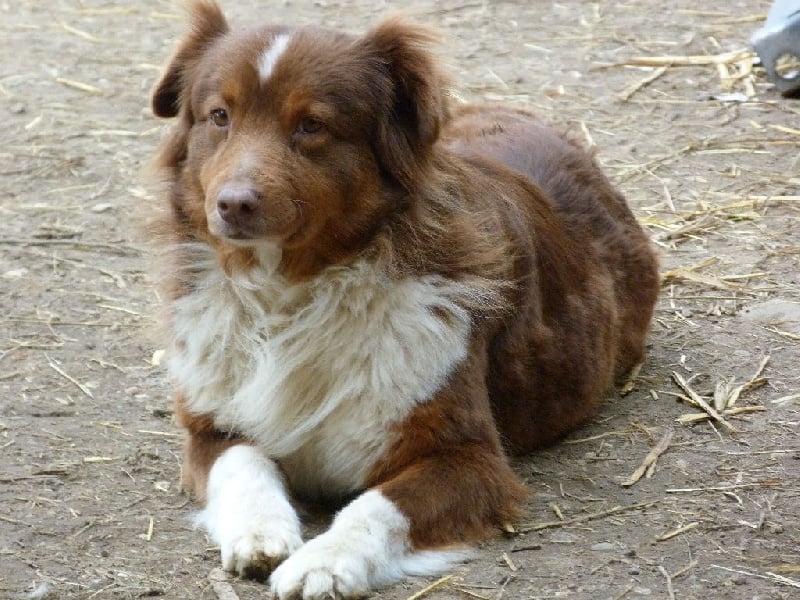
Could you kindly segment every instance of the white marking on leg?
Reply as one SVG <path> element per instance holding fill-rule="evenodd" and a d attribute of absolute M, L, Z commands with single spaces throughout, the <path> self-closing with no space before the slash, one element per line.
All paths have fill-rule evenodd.
<path fill-rule="evenodd" d="M 223 569 L 241 574 L 247 570 L 269 572 L 302 544 L 299 519 L 287 496 L 281 475 L 276 465 L 252 446 L 238 445 L 227 449 L 212 466 L 208 482 L 208 501 L 205 509 L 198 515 L 196 522 L 207 530 L 212 539 L 220 545 Z"/>
<path fill-rule="evenodd" d="M 271 45 L 263 53 L 260 57 L 258 63 L 258 71 L 262 81 L 268 81 L 276 64 L 284 52 L 291 38 L 290 34 L 282 34 L 275 37 Z"/>
<path fill-rule="evenodd" d="M 468 557 L 469 553 L 462 550 L 412 552 L 409 540 L 409 521 L 392 502 L 374 489 L 361 495 L 338 514 L 329 530 L 306 543 L 273 572 L 270 581 L 273 592 L 282 600 L 297 598 L 312 600 L 325 598 L 356 597 L 367 594 L 372 589 L 401 579 L 408 575 L 426 575 L 443 571 Z"/>

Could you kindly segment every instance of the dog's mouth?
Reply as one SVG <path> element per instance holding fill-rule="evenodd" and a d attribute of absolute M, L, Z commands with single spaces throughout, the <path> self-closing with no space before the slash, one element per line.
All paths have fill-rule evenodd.
<path fill-rule="evenodd" d="M 288 196 L 277 195 L 273 198 L 265 198 L 265 193 L 255 186 L 228 185 L 206 198 L 206 220 L 209 233 L 221 241 L 240 247 L 253 247 L 265 242 L 282 246 L 288 241 L 302 234 L 304 220 L 300 202 Z"/>
<path fill-rule="evenodd" d="M 260 235 L 256 235 L 246 232 L 230 232 L 224 235 L 219 235 L 212 232 L 215 238 L 227 248 L 248 251 L 257 251 L 264 248 L 268 249 L 281 248 L 280 242 L 272 237 Z"/>
<path fill-rule="evenodd" d="M 261 221 L 250 226 L 244 224 L 227 222 L 217 215 L 210 215 L 208 219 L 208 231 L 215 237 L 229 244 L 240 247 L 254 247 L 263 243 L 274 244 L 281 246 L 292 243 L 292 241 L 303 237 L 304 227 L 298 221 L 294 221 L 291 227 L 270 227 L 268 223 Z"/>
<path fill-rule="evenodd" d="M 239 230 L 237 231 L 227 232 L 224 237 L 227 240 L 244 242 L 257 239 L 253 234 L 243 231 Z"/>
<path fill-rule="evenodd" d="M 234 243 L 237 245 L 251 245 L 259 240 L 264 238 L 264 235 L 251 229 L 229 223 L 220 218 L 212 214 L 208 220 L 208 228 L 210 233 L 215 237 L 223 241 Z"/>

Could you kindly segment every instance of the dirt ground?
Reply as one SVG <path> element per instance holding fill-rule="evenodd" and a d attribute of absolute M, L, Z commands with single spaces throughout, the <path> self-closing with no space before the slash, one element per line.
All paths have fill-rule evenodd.
<path fill-rule="evenodd" d="M 597 144 L 601 163 L 624 192 L 661 249 L 664 283 L 647 359 L 631 393 L 610 398 L 598 417 L 563 443 L 515 463 L 533 493 L 526 514 L 513 534 L 480 547 L 476 559 L 456 569 L 447 580 L 412 579 L 373 596 L 380 599 L 677 598 L 785 599 L 800 598 L 800 102 L 779 97 L 748 60 L 749 37 L 771 5 L 767 0 L 575 2 L 459 0 L 381 1 L 228 1 L 232 21 L 268 20 L 322 24 L 359 31 L 396 9 L 410 7 L 419 20 L 441 26 L 450 41 L 441 50 L 459 81 L 459 95 L 470 101 L 500 100 L 528 105 L 556 122 L 576 127 Z M 148 93 L 184 24 L 169 1 L 0 1 L 0 113 L 4 122 L 0 171 L 0 598 L 132 598 L 251 599 L 269 596 L 264 584 L 217 579 L 218 552 L 189 520 L 197 504 L 177 489 L 181 436 L 172 421 L 168 384 L 150 342 L 158 300 L 148 279 L 148 255 L 131 226 L 153 200 L 143 171 L 166 127 L 148 111 Z M 685 416 L 707 414 L 686 400 L 693 394 L 724 411 L 719 421 Z M 646 476 L 630 486 L 627 480 L 652 450 L 664 450 Z M 675 58 L 638 65 L 636 57 L 709 57 L 699 65 Z"/>

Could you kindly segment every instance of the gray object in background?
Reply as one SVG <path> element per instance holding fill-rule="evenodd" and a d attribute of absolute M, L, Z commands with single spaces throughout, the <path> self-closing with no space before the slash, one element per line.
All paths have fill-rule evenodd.
<path fill-rule="evenodd" d="M 753 34 L 751 41 L 770 79 L 784 96 L 800 96 L 800 0 L 776 0 L 770 10 L 764 27 Z"/>

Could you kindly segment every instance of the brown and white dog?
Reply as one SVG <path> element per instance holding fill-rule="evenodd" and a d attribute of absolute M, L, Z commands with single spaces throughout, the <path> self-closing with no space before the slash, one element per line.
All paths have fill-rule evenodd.
<path fill-rule="evenodd" d="M 655 253 L 627 206 L 579 143 L 554 131 L 526 111 L 498 106 L 454 108 L 448 101 L 446 80 L 428 49 L 435 36 L 427 29 L 400 19 L 388 19 L 361 37 L 319 28 L 267 26 L 231 31 L 218 6 L 208 1 L 192 4 L 192 30 L 180 45 L 153 93 L 154 114 L 178 119 L 157 160 L 167 179 L 169 206 L 156 229 L 171 264 L 163 276 L 178 420 L 188 432 L 182 481 L 206 504 L 198 519 L 221 549 L 223 567 L 247 575 L 271 573 L 270 584 L 279 599 L 351 598 L 412 573 L 434 573 L 463 558 L 467 545 L 486 538 L 517 517 L 526 492 L 509 466 L 506 453 L 527 451 L 554 441 L 589 416 L 616 377 L 640 361 L 658 287 Z M 327 531 L 304 543 L 293 497 L 348 500 Z"/>

